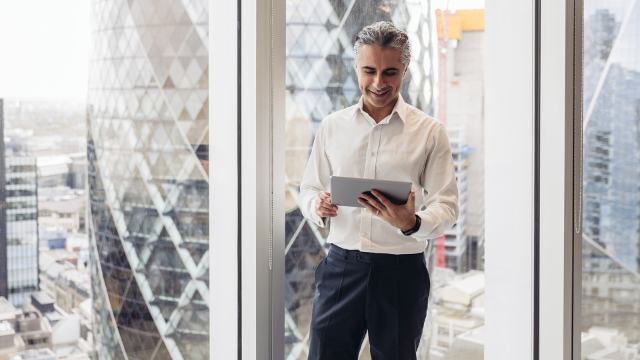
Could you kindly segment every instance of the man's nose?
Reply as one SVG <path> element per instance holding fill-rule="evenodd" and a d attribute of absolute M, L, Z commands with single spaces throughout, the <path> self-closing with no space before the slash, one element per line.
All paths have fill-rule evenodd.
<path fill-rule="evenodd" d="M 377 90 L 378 90 L 382 89 L 384 84 L 383 83 L 383 79 L 382 75 L 376 75 L 374 79 L 374 83 L 373 84 L 376 89 Z"/>

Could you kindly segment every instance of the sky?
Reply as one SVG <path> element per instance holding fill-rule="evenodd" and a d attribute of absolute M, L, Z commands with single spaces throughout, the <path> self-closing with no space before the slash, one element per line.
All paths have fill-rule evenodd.
<path fill-rule="evenodd" d="M 433 4 L 434 8 L 439 9 L 447 8 L 447 4 L 450 10 L 475 9 L 485 9 L 485 0 L 433 0 L 432 4 Z"/>
<path fill-rule="evenodd" d="M 23 99 L 39 99 L 85 101 L 88 83 L 88 64 L 90 32 L 89 0 L 1 0 L 0 5 L 0 98 Z M 458 9 L 484 7 L 484 0 L 448 0 L 451 8 Z M 445 5 L 447 0 L 434 0 L 436 4 L 441 1 Z"/>
<path fill-rule="evenodd" d="M 88 83 L 88 65 L 90 30 L 89 13 L 89 0 L 15 0 L 11 1 L 0 1 L 0 98 L 23 99 L 39 99 L 85 101 Z"/>

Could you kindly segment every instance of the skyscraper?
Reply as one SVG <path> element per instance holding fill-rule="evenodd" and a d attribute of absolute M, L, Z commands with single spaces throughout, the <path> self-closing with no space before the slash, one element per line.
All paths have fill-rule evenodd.
<path fill-rule="evenodd" d="M 634 347 L 640 342 L 640 307 L 637 302 L 640 292 L 640 95 L 640 51 L 638 47 L 640 40 L 640 2 L 629 1 L 599 0 L 585 2 L 584 52 L 584 134 L 582 220 L 582 305 L 581 330 L 585 332 L 592 327 L 609 328 L 621 332 Z"/>
<path fill-rule="evenodd" d="M 208 1 L 150 0 L 93 0 L 92 5 L 93 31 L 89 94 L 87 151 L 89 163 L 90 222 L 92 286 L 96 319 L 94 329 L 100 357 L 107 359 L 209 359 L 208 206 L 208 176 L 195 151 L 208 141 Z"/>
<path fill-rule="evenodd" d="M 629 268 L 639 271 L 640 215 L 640 188 L 637 183 L 640 178 L 640 92 L 640 51 L 636 50 L 640 35 L 640 4 L 633 2 L 603 1 L 585 3 L 584 123 L 584 143 L 583 210 L 584 234 Z"/>
<path fill-rule="evenodd" d="M 0 98 L 0 137 L 3 141 L 0 147 L 0 260 L 0 296 L 5 296 L 15 306 L 21 306 L 24 300 L 29 297 L 31 293 L 38 290 L 38 241 L 37 170 L 35 158 L 20 152 L 18 147 L 5 144 L 3 131 L 4 127 L 3 102 Z"/>
<path fill-rule="evenodd" d="M 458 272 L 465 272 L 471 269 L 483 269 L 484 227 L 484 89 L 484 66 L 482 61 L 484 48 L 484 9 L 458 9 L 454 10 L 437 10 L 439 46 L 439 81 L 438 86 L 441 96 L 445 93 L 445 101 L 440 101 L 444 108 L 439 108 L 439 112 L 448 129 L 458 184 L 460 214 L 455 227 L 445 233 L 445 266 Z"/>
<path fill-rule="evenodd" d="M 466 217 L 468 205 L 468 172 L 469 162 L 467 154 L 468 150 L 466 143 L 466 133 L 464 124 L 458 124 L 453 126 L 448 124 L 447 128 L 452 154 L 459 195 L 458 196 L 459 215 L 457 220 L 453 227 L 444 232 L 445 252 L 445 267 L 452 269 L 456 272 L 463 273 L 468 271 L 470 266 L 469 261 L 469 251 L 468 238 L 466 232 Z"/>
<path fill-rule="evenodd" d="M 3 169 L 5 168 L 5 155 L 4 132 L 4 99 L 0 99 L 0 171 L 3 171 L 0 175 L 0 296 L 8 297 L 7 276 L 7 243 L 6 220 L 6 182 Z"/>
<path fill-rule="evenodd" d="M 7 265 L 8 287 L 9 291 L 8 299 L 14 306 L 21 306 L 25 300 L 34 292 L 38 290 L 39 285 L 38 246 L 38 211 L 37 188 L 37 168 L 35 158 L 24 155 L 8 155 L 5 159 L 6 193 L 6 205 Z"/>

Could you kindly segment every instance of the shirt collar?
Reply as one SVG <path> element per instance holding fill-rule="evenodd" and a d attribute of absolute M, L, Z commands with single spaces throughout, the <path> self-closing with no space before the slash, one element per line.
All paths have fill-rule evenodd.
<path fill-rule="evenodd" d="M 402 122 L 406 122 L 407 110 L 407 105 L 403 98 L 401 94 L 399 94 L 398 99 L 390 115 L 389 122 L 393 114 L 397 113 Z M 356 107 L 356 111 L 359 111 L 366 115 L 366 113 L 363 108 L 363 98 L 361 95 L 358 102 Z"/>

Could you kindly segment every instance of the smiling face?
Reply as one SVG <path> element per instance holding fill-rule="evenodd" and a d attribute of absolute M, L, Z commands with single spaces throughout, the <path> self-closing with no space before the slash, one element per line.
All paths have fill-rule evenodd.
<path fill-rule="evenodd" d="M 356 70 L 358 78 L 359 87 L 363 97 L 363 109 L 377 121 L 390 114 L 397 100 L 408 64 L 402 64 L 401 60 L 402 50 L 395 48 L 384 48 L 378 45 L 373 44 L 371 45 L 364 45 L 359 49 L 356 61 Z"/>

